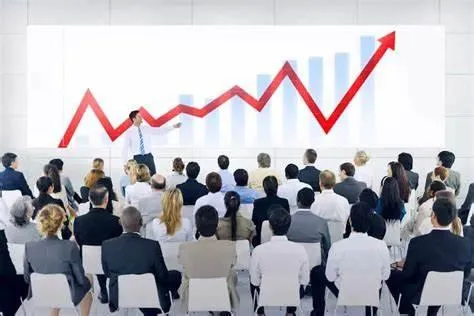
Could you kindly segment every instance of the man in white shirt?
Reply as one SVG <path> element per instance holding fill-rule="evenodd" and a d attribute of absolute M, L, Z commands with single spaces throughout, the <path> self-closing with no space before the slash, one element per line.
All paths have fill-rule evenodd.
<path fill-rule="evenodd" d="M 268 277 L 284 275 L 288 277 L 293 277 L 299 281 L 300 285 L 306 285 L 309 280 L 309 260 L 305 249 L 302 245 L 289 241 L 286 236 L 291 223 L 291 217 L 286 209 L 280 207 L 274 207 L 269 215 L 269 223 L 273 236 L 270 241 L 260 245 L 255 248 L 251 257 L 250 270 L 251 292 L 254 297 L 255 291 L 259 292 L 263 276 Z M 287 315 L 295 315 L 296 307 L 287 307 Z M 264 308 L 258 308 L 257 315 L 264 315 Z"/>
<path fill-rule="evenodd" d="M 162 209 L 162 197 L 164 192 L 166 188 L 166 180 L 163 175 L 155 174 L 151 179 L 151 193 L 143 197 L 138 200 L 138 208 L 142 216 L 143 222 L 143 228 L 154 219 L 161 213 Z"/>
<path fill-rule="evenodd" d="M 133 159 L 139 164 L 141 163 L 147 165 L 150 171 L 150 175 L 154 175 L 156 173 L 156 169 L 153 156 L 151 152 L 151 139 L 153 135 L 165 134 L 174 129 L 182 127 L 180 122 L 169 127 L 159 128 L 153 128 L 149 126 L 142 125 L 143 119 L 138 110 L 135 110 L 129 113 L 129 119 L 134 123 L 125 134 L 125 137 L 122 155 L 122 157 L 125 164 L 129 158 L 129 151 L 133 155 Z"/>
<path fill-rule="evenodd" d="M 224 195 L 220 192 L 222 187 L 222 180 L 219 174 L 215 172 L 210 172 L 206 177 L 206 186 L 210 193 L 201 197 L 196 201 L 193 212 L 193 215 L 195 215 L 197 211 L 201 206 L 208 205 L 213 206 L 217 211 L 220 218 L 224 217 L 225 213 L 226 213 L 226 209 L 224 201 Z"/>
<path fill-rule="evenodd" d="M 220 155 L 217 160 L 220 169 L 218 173 L 221 177 L 222 181 L 222 185 L 221 192 L 225 192 L 232 191 L 234 188 L 236 184 L 233 176 L 228 170 L 230 162 L 229 163 L 229 158 L 225 155 Z"/>
<path fill-rule="evenodd" d="M 313 189 L 309 184 L 302 182 L 298 179 L 299 170 L 297 166 L 293 164 L 288 164 L 285 169 L 285 175 L 287 179 L 286 183 L 278 187 L 278 195 L 279 197 L 287 199 L 290 207 L 290 212 L 292 213 L 297 210 L 298 206 L 297 205 L 297 195 L 299 191 L 303 188 L 308 188 Z"/>
<path fill-rule="evenodd" d="M 336 297 L 338 296 L 341 279 L 344 275 L 353 274 L 373 274 L 380 278 L 380 282 L 389 278 L 390 274 L 390 259 L 388 250 L 384 241 L 376 239 L 367 235 L 370 224 L 369 214 L 366 209 L 360 202 L 351 207 L 350 220 L 352 231 L 349 237 L 334 243 L 330 249 L 326 268 L 319 266 L 315 267 L 311 271 L 310 281 L 312 286 L 313 308 L 311 316 L 323 316 L 325 311 L 325 288 L 327 287 L 333 292 Z M 366 315 L 371 315 L 370 308 L 366 308 Z M 360 284 L 362 292 L 364 284 Z"/>

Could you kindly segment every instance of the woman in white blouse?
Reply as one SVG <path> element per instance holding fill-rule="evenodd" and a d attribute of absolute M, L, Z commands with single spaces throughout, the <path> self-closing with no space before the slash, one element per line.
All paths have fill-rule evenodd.
<path fill-rule="evenodd" d="M 172 174 L 166 177 L 166 187 L 171 189 L 176 187 L 178 185 L 184 183 L 187 179 L 187 178 L 183 173 L 185 166 L 183 161 L 182 158 L 176 157 L 178 158 L 174 158 L 173 163 Z"/>
<path fill-rule="evenodd" d="M 423 234 L 420 229 L 424 221 L 431 218 L 433 203 L 434 205 L 435 196 L 436 192 L 446 190 L 446 186 L 440 181 L 435 181 L 430 184 L 429 191 L 429 199 L 419 206 L 417 214 L 414 220 L 414 225 L 413 232 L 414 236 L 419 236 Z"/>
<path fill-rule="evenodd" d="M 191 223 L 188 218 L 183 218 L 182 212 L 183 202 L 183 198 L 180 189 L 170 189 L 164 192 L 162 200 L 163 211 L 159 217 L 154 219 L 151 224 L 151 236 L 147 236 L 148 238 L 162 242 L 183 242 L 193 240 Z"/>
<path fill-rule="evenodd" d="M 135 184 L 128 185 L 125 190 L 125 197 L 128 204 L 132 205 L 137 207 L 140 199 L 150 194 L 152 190 L 149 182 L 151 178 L 149 169 L 146 165 L 142 164 L 137 164 L 135 172 L 131 173 L 134 178 L 131 182 Z M 132 181 L 136 179 L 136 182 Z"/>

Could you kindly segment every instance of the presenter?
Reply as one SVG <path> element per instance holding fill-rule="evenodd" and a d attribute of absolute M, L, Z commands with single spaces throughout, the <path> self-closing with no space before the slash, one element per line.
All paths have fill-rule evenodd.
<path fill-rule="evenodd" d="M 156 172 L 154 158 L 151 152 L 151 137 L 154 135 L 162 135 L 167 133 L 176 128 L 181 128 L 181 122 L 168 127 L 158 128 L 142 125 L 143 119 L 137 110 L 134 111 L 130 112 L 129 117 L 133 124 L 131 128 L 126 132 L 122 155 L 125 164 L 127 162 L 130 152 L 133 156 L 133 159 L 138 163 L 147 165 L 150 171 L 150 175 L 154 175 Z"/>

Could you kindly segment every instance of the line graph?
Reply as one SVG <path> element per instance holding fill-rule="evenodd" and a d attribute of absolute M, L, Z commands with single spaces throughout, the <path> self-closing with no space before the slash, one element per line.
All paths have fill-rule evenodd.
<path fill-rule="evenodd" d="M 378 39 L 380 45 L 367 62 L 349 88 L 344 94 L 331 114 L 326 118 L 318 105 L 294 69 L 287 60 L 268 85 L 266 89 L 258 99 L 250 94 L 238 85 L 232 87 L 200 108 L 181 103 L 157 118 L 153 117 L 145 107 L 140 107 L 139 110 L 144 120 L 152 127 L 160 127 L 179 115 L 184 114 L 200 118 L 207 116 L 232 98 L 237 97 L 257 111 L 261 112 L 280 86 L 285 78 L 289 80 L 325 133 L 329 133 L 355 96 L 388 50 L 395 50 L 396 33 L 394 31 Z M 84 95 L 58 146 L 60 148 L 67 148 L 87 109 L 90 108 L 98 119 L 110 139 L 114 141 L 128 129 L 133 124 L 128 118 L 116 127 L 114 127 L 90 90 L 88 89 Z"/>

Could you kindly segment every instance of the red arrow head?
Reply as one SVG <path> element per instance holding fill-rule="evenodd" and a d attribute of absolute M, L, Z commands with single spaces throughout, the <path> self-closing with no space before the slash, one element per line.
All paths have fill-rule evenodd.
<path fill-rule="evenodd" d="M 395 50 L 396 32 L 394 31 L 388 34 L 383 37 L 379 38 L 378 40 L 381 44 L 381 46 L 385 47 L 388 49 L 390 49 Z"/>

